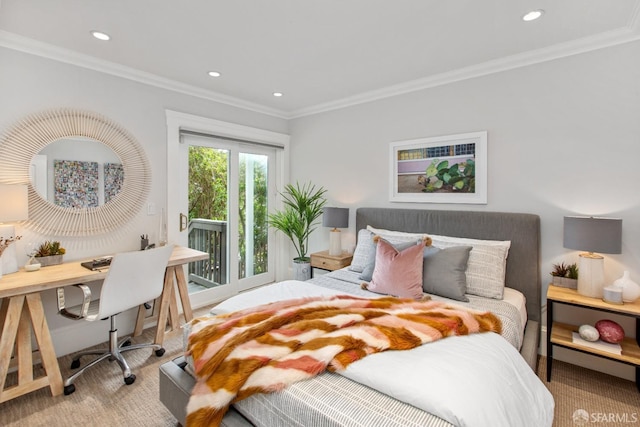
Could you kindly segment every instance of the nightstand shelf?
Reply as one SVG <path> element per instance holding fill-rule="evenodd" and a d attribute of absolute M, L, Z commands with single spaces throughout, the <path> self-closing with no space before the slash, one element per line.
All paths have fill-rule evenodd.
<path fill-rule="evenodd" d="M 603 357 L 633 365 L 640 365 L 640 347 L 636 342 L 634 338 L 625 338 L 621 344 L 622 355 L 618 355 L 613 353 L 598 350 L 590 347 L 582 346 L 572 341 L 572 332 L 578 332 L 577 326 L 554 322 L 552 330 L 551 340 L 553 344 L 567 348 Z"/>
<path fill-rule="evenodd" d="M 549 284 L 547 295 L 547 381 L 551 381 L 551 376 L 553 357 L 553 345 L 558 346 L 631 365 L 635 367 L 636 386 L 640 392 L 640 336 L 640 301 L 618 305 L 605 302 L 600 299 L 583 296 L 572 289 L 557 287 Z M 553 321 L 554 307 L 556 303 L 632 317 L 636 318 L 636 338 L 625 338 L 621 344 L 622 355 L 599 350 L 572 342 L 572 332 L 577 332 L 578 326 Z"/>
<path fill-rule="evenodd" d="M 329 271 L 334 271 L 346 267 L 350 265 L 354 255 L 344 252 L 340 255 L 335 256 L 329 255 L 329 251 L 321 251 L 310 255 L 311 261 L 311 265 L 312 269 L 317 268 Z"/>

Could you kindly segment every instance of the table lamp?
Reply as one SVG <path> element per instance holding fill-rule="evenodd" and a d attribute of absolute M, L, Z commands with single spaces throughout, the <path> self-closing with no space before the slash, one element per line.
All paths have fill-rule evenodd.
<path fill-rule="evenodd" d="M 6 223 L 21 221 L 28 219 L 28 194 L 27 185 L 9 184 L 0 184 L 0 237 L 7 239 L 15 238 L 15 225 Z M 12 273 L 18 271 L 18 266 L 15 245 L 11 243 L 4 251 L 0 257 L 0 262 L 2 262 L 1 270 L 3 274 Z"/>
<path fill-rule="evenodd" d="M 342 251 L 341 242 L 341 232 L 337 228 L 347 228 L 348 224 L 349 208 L 324 207 L 323 210 L 323 227 L 333 227 L 330 233 L 330 240 L 329 255 L 336 256 L 341 255 Z"/>
<path fill-rule="evenodd" d="M 579 256 L 577 292 L 582 295 L 597 298 L 602 298 L 604 285 L 604 257 L 596 253 L 621 254 L 622 220 L 613 218 L 589 217 L 575 217 L 569 216 L 564 218 L 564 248 L 586 251 Z"/>

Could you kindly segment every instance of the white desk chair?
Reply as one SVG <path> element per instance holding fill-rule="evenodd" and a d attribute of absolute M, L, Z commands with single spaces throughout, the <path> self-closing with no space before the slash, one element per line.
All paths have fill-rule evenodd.
<path fill-rule="evenodd" d="M 84 366 L 66 380 L 64 384 L 64 394 L 68 395 L 75 391 L 74 381 L 87 369 L 106 359 L 117 361 L 123 372 L 125 384 L 130 385 L 136 380 L 121 352 L 147 347 L 154 347 L 156 356 L 162 356 L 165 350 L 159 345 L 151 343 L 131 345 L 130 339 L 125 339 L 119 345 L 115 318 L 117 314 L 155 299 L 161 295 L 163 288 L 165 271 L 174 246 L 169 245 L 161 248 L 116 254 L 113 258 L 106 277 L 102 285 L 100 298 L 92 301 L 90 288 L 82 284 L 74 285 L 82 290 L 84 295 L 83 303 L 73 307 L 65 308 L 64 288 L 58 288 L 58 304 L 59 314 L 71 319 L 92 321 L 110 318 L 111 326 L 109 333 L 109 348 L 104 350 L 84 351 L 76 355 L 72 361 L 71 369 L 80 368 L 80 357 L 86 355 L 101 355 Z"/>

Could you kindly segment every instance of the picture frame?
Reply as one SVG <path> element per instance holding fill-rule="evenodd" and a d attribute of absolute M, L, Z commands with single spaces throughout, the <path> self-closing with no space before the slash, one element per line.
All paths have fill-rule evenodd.
<path fill-rule="evenodd" d="M 97 162 L 87 161 L 65 160 L 54 160 L 54 205 L 66 208 L 73 208 L 82 209 L 99 207 L 98 189 L 99 175 Z"/>
<path fill-rule="evenodd" d="M 401 141 L 390 142 L 390 202 L 487 204 L 487 131 L 474 132 Z"/>

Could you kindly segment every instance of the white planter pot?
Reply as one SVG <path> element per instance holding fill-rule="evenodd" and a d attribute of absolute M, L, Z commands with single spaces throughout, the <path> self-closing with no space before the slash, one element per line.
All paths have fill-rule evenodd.
<path fill-rule="evenodd" d="M 303 261 L 293 260 L 293 276 L 294 280 L 298 280 L 303 281 L 309 280 L 311 277 L 311 268 L 310 261 Z"/>
<path fill-rule="evenodd" d="M 63 255 L 51 255 L 53 256 L 37 257 L 34 258 L 36 262 L 41 264 L 42 268 L 43 267 L 54 265 L 62 264 L 63 260 Z"/>
<path fill-rule="evenodd" d="M 578 281 L 577 279 L 572 279 L 563 277 L 553 276 L 553 278 L 552 283 L 556 286 L 573 289 L 577 289 L 577 285 Z"/>

